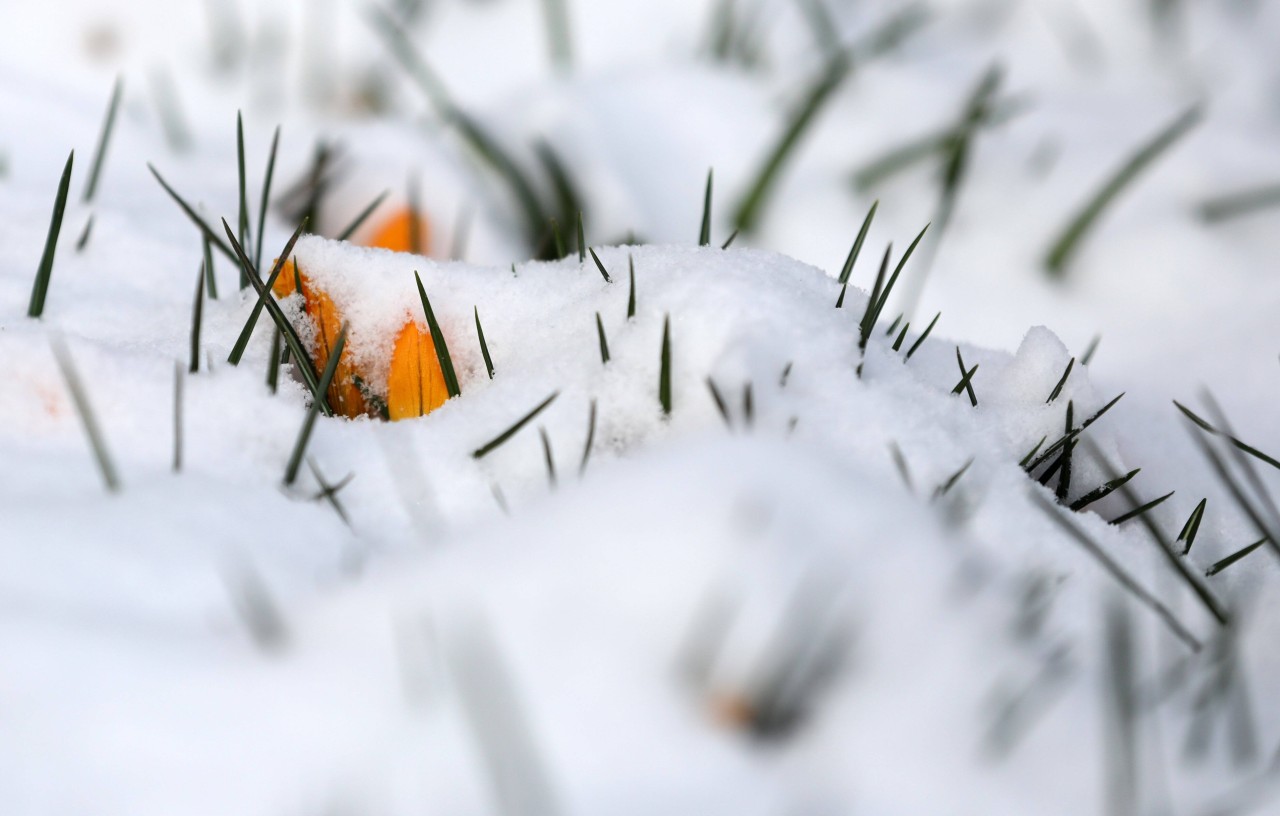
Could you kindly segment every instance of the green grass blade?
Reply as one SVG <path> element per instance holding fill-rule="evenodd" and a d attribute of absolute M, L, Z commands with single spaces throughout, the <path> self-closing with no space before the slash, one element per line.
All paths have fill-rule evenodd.
<path fill-rule="evenodd" d="M 611 279 L 606 268 L 594 250 L 595 249 L 587 248 L 595 264 L 606 283 L 612 283 Z"/>
<path fill-rule="evenodd" d="M 1065 447 L 1063 455 L 1060 459 L 1061 463 L 1061 475 L 1055 493 L 1056 498 L 1061 504 L 1067 500 L 1070 490 L 1073 460 L 1072 455 L 1075 448 L 1075 443 L 1070 443 Z M 1072 401 L 1068 401 L 1065 419 L 1065 431 L 1069 433 L 1074 428 L 1074 407 Z"/>
<path fill-rule="evenodd" d="M 532 410 L 490 441 L 473 451 L 472 456 L 477 460 L 487 455 L 510 439 L 549 406 L 559 395 L 558 391 L 553 393 Z"/>
<path fill-rule="evenodd" d="M 1051 278 L 1062 279 L 1066 274 L 1069 263 L 1082 245 L 1084 239 L 1115 199 L 1141 175 L 1144 170 L 1194 128 L 1203 118 L 1202 108 L 1197 104 L 1180 115 L 1135 152 L 1103 185 L 1068 224 L 1049 250 L 1044 261 L 1045 267 Z"/>
<path fill-rule="evenodd" d="M 1061 393 L 1070 375 L 1076 359 L 1073 356 L 1070 360 L 1063 374 L 1060 379 L 1056 384 L 1045 403 L 1050 405 Z"/>
<path fill-rule="evenodd" d="M 90 239 L 94 222 L 94 217 L 91 213 L 80 236 L 75 245 L 75 250 L 78 254 L 85 249 Z"/>
<path fill-rule="evenodd" d="M 910 327 L 910 322 L 906 322 L 902 327 L 892 346 L 892 351 L 899 352 Z"/>
<path fill-rule="evenodd" d="M 286 467 L 283 483 L 287 486 L 293 486 L 302 463 L 308 443 L 314 429 L 315 421 L 320 412 L 321 402 L 314 399 L 310 406 L 291 455 Z M 319 384 L 319 392 L 327 393 L 332 383 L 346 341 L 347 327 L 345 322 L 340 329 Z"/>
<path fill-rule="evenodd" d="M 842 309 L 843 307 L 847 291 L 848 285 L 847 283 L 841 285 L 841 288 L 835 306 L 836 309 Z"/>
<path fill-rule="evenodd" d="M 239 260 L 234 252 L 175 190 L 169 185 L 152 165 L 148 164 L 148 168 L 163 188 L 178 205 L 208 241 L 234 263 L 239 264 Z"/>
<path fill-rule="evenodd" d="M 754 404 L 752 384 L 748 382 L 744 385 L 742 397 L 742 414 L 745 426 L 749 429 L 752 427 L 754 419 Z"/>
<path fill-rule="evenodd" d="M 947 495 L 952 489 L 967 472 L 975 460 L 971 458 L 957 471 L 935 489 L 932 499 L 937 500 Z"/>
<path fill-rule="evenodd" d="M 961 374 L 961 379 L 952 391 L 952 395 L 959 395 L 962 391 L 967 394 L 972 406 L 976 408 L 978 403 L 971 381 L 979 367 L 978 363 L 970 369 L 966 369 L 965 365 L 958 346 L 957 345 L 956 350 L 957 360 Z"/>
<path fill-rule="evenodd" d="M 922 345 L 933 329 L 940 317 L 940 312 L 938 312 L 928 325 L 926 329 L 909 349 L 904 358 L 904 364 Z"/>
<path fill-rule="evenodd" d="M 189 373 L 199 373 L 199 364 L 205 284 L 205 278 L 207 271 L 202 263 L 200 267 L 193 301 L 190 337 L 190 350 Z"/>
<path fill-rule="evenodd" d="M 415 279 L 423 308 L 430 330 L 438 361 L 441 368 L 447 391 L 450 399 L 461 395 L 461 391 L 443 333 L 437 321 L 419 275 L 415 270 Z"/>
<path fill-rule="evenodd" d="M 251 245 L 249 233 L 249 214 L 247 198 L 246 166 L 243 125 L 241 112 L 237 110 L 236 133 L 238 181 L 238 229 L 237 236 L 242 246 L 247 247 Z M 247 280 L 242 280 L 240 289 L 247 288 L 248 284 Z"/>
<path fill-rule="evenodd" d="M 1203 498 L 1191 513 L 1178 536 L 1177 541 L 1185 543 L 1181 555 L 1185 556 L 1189 555 L 1197 535 L 1207 504 L 1207 498 Z"/>
<path fill-rule="evenodd" d="M 892 336 L 902 322 L 905 315 L 900 313 L 885 331 L 885 336 Z"/>
<path fill-rule="evenodd" d="M 239 364 L 246 350 L 265 304 L 265 300 L 274 297 L 271 293 L 277 279 L 287 262 L 295 244 L 305 229 L 305 221 L 294 232 L 276 261 L 263 291 L 259 296 L 249 316 L 228 357 L 228 362 L 234 366 Z M 297 291 L 301 292 L 300 286 Z"/>
<path fill-rule="evenodd" d="M 283 338 L 279 328 L 274 328 L 272 342 L 268 358 L 268 365 L 266 383 L 271 393 L 276 394 L 278 390 L 278 381 L 279 371 L 282 364 L 282 354 Z"/>
<path fill-rule="evenodd" d="M 100 473 L 107 490 L 112 493 L 119 492 L 121 484 L 85 389 L 64 341 L 59 337 L 54 337 L 51 342 L 54 355 L 83 426 Z"/>
<path fill-rule="evenodd" d="M 879 203 L 877 199 L 871 206 L 863 222 L 839 275 L 838 280 L 841 284 L 847 283 L 850 278 L 853 268 L 860 253 L 878 208 Z"/>
<path fill-rule="evenodd" d="M 73 167 L 74 151 L 72 151 L 67 160 L 58 186 L 52 215 L 44 249 L 34 282 L 28 310 L 28 317 L 41 317 L 44 308 L 53 268 L 57 245 L 62 225 Z"/>
<path fill-rule="evenodd" d="M 495 371 L 478 313 L 478 307 L 473 307 L 477 334 L 487 372 L 490 379 L 494 378 Z"/>
<path fill-rule="evenodd" d="M 1019 467 L 1025 468 L 1029 462 L 1033 459 L 1047 440 L 1047 436 L 1043 436 L 1030 451 L 1019 461 Z"/>
<path fill-rule="evenodd" d="M 874 325 L 874 319 L 875 307 L 881 296 L 888 268 L 892 247 L 890 243 L 886 249 L 862 317 L 860 323 L 859 350 L 864 352 Z"/>
<path fill-rule="evenodd" d="M 1269 541 L 1265 537 L 1231 554 L 1216 562 L 1210 567 L 1205 572 L 1206 577 L 1212 577 L 1261 548 Z"/>
<path fill-rule="evenodd" d="M 1280 185 L 1272 184 L 1267 186 L 1253 188 L 1209 199 L 1201 203 L 1197 209 L 1200 218 L 1208 224 L 1215 224 L 1237 217 L 1280 206 Z"/>
<path fill-rule="evenodd" d="M 123 77 L 118 77 L 115 81 L 107 110 L 82 198 L 84 203 L 91 202 L 95 194 L 113 130 L 116 122 L 123 89 Z"/>
<path fill-rule="evenodd" d="M 1174 404 L 1185 416 L 1202 429 L 1211 434 L 1221 436 L 1240 450 L 1276 469 L 1280 469 L 1280 461 L 1247 444 L 1235 437 L 1218 429 L 1197 415 L 1188 408 L 1175 400 Z"/>
<path fill-rule="evenodd" d="M 1140 473 L 1142 468 L 1137 468 L 1124 475 L 1109 481 L 1080 497 L 1069 505 L 1069 509 L 1074 512 L 1079 512 L 1091 504 L 1106 497 Z"/>
<path fill-rule="evenodd" d="M 577 248 L 580 264 L 585 264 L 587 247 L 586 245 L 584 227 L 582 212 L 580 210 L 577 214 L 577 228 L 576 232 L 577 244 Z"/>
<path fill-rule="evenodd" d="M 271 189 L 278 150 L 281 128 L 277 126 L 274 132 L 268 156 L 261 193 L 256 236 L 257 240 L 254 257 L 255 267 L 261 270 L 266 217 L 269 206 Z"/>
<path fill-rule="evenodd" d="M 896 266 L 892 275 L 887 282 L 874 310 L 874 315 L 868 328 L 868 336 L 878 320 L 902 271 L 930 227 L 927 223 L 914 239 Z"/>
<path fill-rule="evenodd" d="M 610 356 L 608 344 L 600 313 L 596 311 L 595 316 L 602 364 L 607 364 L 610 360 Z"/>
<path fill-rule="evenodd" d="M 711 228 L 712 208 L 713 186 L 713 170 L 709 170 L 707 177 L 704 196 L 704 203 L 701 223 L 699 243 L 700 246 L 710 246 L 711 242 Z"/>
<path fill-rule="evenodd" d="M 627 310 L 627 318 L 630 319 L 634 317 L 636 313 L 636 291 L 635 272 L 634 257 L 629 255 L 629 275 L 630 283 Z"/>
<path fill-rule="evenodd" d="M 391 190 L 384 190 L 368 205 L 360 212 L 352 222 L 337 235 L 336 240 L 343 241 L 347 241 L 353 235 L 390 195 Z"/>
<path fill-rule="evenodd" d="M 730 235 L 728 239 L 721 245 L 721 249 L 725 250 L 729 249 L 739 235 L 741 230 L 735 229 Z"/>
<path fill-rule="evenodd" d="M 672 394 L 671 373 L 672 359 L 670 335 L 670 318 L 667 314 L 664 318 L 663 335 L 661 351 L 659 386 L 659 400 L 664 416 L 670 416 L 672 409 Z"/>
<path fill-rule="evenodd" d="M 914 486 L 909 466 L 904 455 L 896 441 L 891 441 L 889 446 L 890 448 L 891 457 L 898 472 L 909 492 L 914 493 Z"/>
<path fill-rule="evenodd" d="M 1084 353 L 1081 357 L 1081 365 L 1085 367 L 1089 365 L 1099 346 L 1102 338 L 1101 335 L 1095 335 L 1090 342 Z"/>
<path fill-rule="evenodd" d="M 1168 499 L 1172 497 L 1176 491 L 1172 491 L 1164 495 L 1141 505 L 1112 520 L 1110 524 L 1115 525 L 1119 525 L 1134 518 L 1141 516 L 1158 506 Z"/>

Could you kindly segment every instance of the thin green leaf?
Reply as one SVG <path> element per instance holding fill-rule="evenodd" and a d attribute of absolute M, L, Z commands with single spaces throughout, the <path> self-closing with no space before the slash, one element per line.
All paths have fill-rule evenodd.
<path fill-rule="evenodd" d="M 204 297 L 206 285 L 204 280 L 207 272 L 202 262 L 199 269 L 193 303 L 190 336 L 190 350 L 189 373 L 198 373 L 199 365 Z"/>
<path fill-rule="evenodd" d="M 273 287 L 287 262 L 297 241 L 305 229 L 306 222 L 302 222 L 297 228 L 276 260 L 264 289 L 259 296 L 228 357 L 228 362 L 234 366 L 239 364 L 246 350 L 262 311 L 266 304 L 266 300 L 273 298 Z M 295 291 L 302 292 L 299 285 Z M 245 276 L 247 281 L 247 272 L 241 271 Z"/>
<path fill-rule="evenodd" d="M 69 155 L 60 179 L 45 245 L 34 282 L 28 310 L 28 317 L 41 317 L 44 308 L 53 268 L 57 244 L 61 229 L 73 166 L 74 150 Z"/>
<path fill-rule="evenodd" d="M 1205 572 L 1206 577 L 1212 577 L 1261 548 L 1269 541 L 1265 537 L 1231 554 L 1216 562 L 1210 567 Z"/>
<path fill-rule="evenodd" d="M 709 170 L 707 177 L 704 196 L 704 203 L 700 231 L 699 246 L 710 246 L 711 240 L 712 201 L 713 191 L 713 170 Z"/>
<path fill-rule="evenodd" d="M 107 110 L 82 198 L 84 203 L 91 202 L 95 194 L 116 120 L 123 89 L 123 77 L 117 77 L 112 92 Z"/>
<path fill-rule="evenodd" d="M 610 357 L 606 334 L 603 325 L 600 313 L 595 313 L 598 336 L 602 364 L 606 364 L 610 361 Z"/>
<path fill-rule="evenodd" d="M 415 279 L 423 308 L 430 330 L 437 357 L 443 376 L 448 394 L 450 398 L 462 395 L 443 333 L 437 321 L 419 275 L 415 270 Z"/>
<path fill-rule="evenodd" d="M 1158 506 L 1168 499 L 1172 497 L 1176 491 L 1170 491 L 1169 493 L 1143 504 L 1129 511 L 1114 519 L 1110 523 L 1113 525 L 1119 525 L 1134 518 L 1141 516 Z"/>
<path fill-rule="evenodd" d="M 594 443 L 597 421 L 597 401 L 593 398 L 590 402 L 590 406 L 588 424 L 588 432 L 584 446 L 579 468 L 579 477 L 581 478 L 585 473 L 586 468 L 591 456 Z"/>
<path fill-rule="evenodd" d="M 1069 377 L 1075 362 L 1074 356 L 1070 360 L 1063 374 L 1060 379 L 1056 384 L 1048 398 L 1046 404 L 1052 403 L 1061 393 Z"/>
<path fill-rule="evenodd" d="M 80 418 L 106 489 L 111 493 L 119 492 L 121 484 L 85 389 L 62 337 L 55 336 L 51 341 L 52 349 L 75 407 Z"/>
<path fill-rule="evenodd" d="M 308 443 L 313 431 L 316 418 L 319 414 L 321 405 L 318 400 L 314 400 L 310 406 L 291 455 L 286 467 L 283 483 L 287 486 L 292 486 L 296 480 Z M 327 393 L 331 385 L 346 342 L 347 326 L 344 322 L 340 329 L 319 384 L 320 393 Z"/>
<path fill-rule="evenodd" d="M 1074 512 L 1078 512 L 1093 503 L 1106 497 L 1141 472 L 1141 468 L 1137 468 L 1122 476 L 1111 480 L 1080 497 L 1069 505 L 1069 509 Z"/>
<path fill-rule="evenodd" d="M 476 329 L 479 342 L 489 378 L 493 379 L 495 371 L 483 330 L 478 314 L 478 307 L 473 307 L 474 311 Z"/>
<path fill-rule="evenodd" d="M 169 185 L 152 165 L 148 164 L 148 168 L 163 188 L 178 205 L 208 241 L 234 263 L 239 263 L 238 259 L 236 254 L 174 189 Z"/>
<path fill-rule="evenodd" d="M 940 317 L 940 312 L 938 312 L 928 325 L 926 329 L 909 349 L 904 358 L 904 365 L 911 357 L 925 341 L 933 329 Z"/>
<path fill-rule="evenodd" d="M 473 458 L 480 459 L 487 455 L 510 439 L 551 404 L 559 395 L 558 391 L 552 394 L 527 414 L 518 420 L 511 426 L 487 443 L 476 449 L 472 454 Z"/>
<path fill-rule="evenodd" d="M 587 248 L 595 264 L 607 284 L 612 282 L 607 270 L 594 250 L 595 249 Z"/>
<path fill-rule="evenodd" d="M 1188 556 L 1196 538 L 1207 503 L 1207 498 L 1203 498 L 1199 503 L 1188 518 L 1177 538 L 1177 542 L 1185 542 L 1181 555 Z"/>
<path fill-rule="evenodd" d="M 668 314 L 664 318 L 663 335 L 661 351 L 659 386 L 659 401 L 665 416 L 670 416 L 673 407 L 672 398 L 672 387 L 671 378 L 672 358 L 670 334 L 670 318 Z"/>
<path fill-rule="evenodd" d="M 347 241 L 353 235 L 390 195 L 391 190 L 384 190 L 359 213 L 354 220 L 337 235 L 336 240 L 341 241 Z"/>

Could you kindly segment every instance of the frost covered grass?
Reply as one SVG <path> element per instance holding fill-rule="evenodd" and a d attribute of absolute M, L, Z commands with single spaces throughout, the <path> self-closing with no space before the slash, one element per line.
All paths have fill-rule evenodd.
<path fill-rule="evenodd" d="M 19 814 L 560 813 L 1247 814 L 1280 808 L 1279 517 L 1272 256 L 1280 247 L 1267 223 L 1274 112 L 1260 104 L 1276 11 L 1239 4 L 838 3 L 832 2 L 467 2 L 235 6 L 97 8 L 67 0 L 0 37 L 0 109 L 23 129 L 0 129 L 0 516 L 0 686 L 13 703 L 0 717 L 0 811 Z M 70 24 L 86 45 L 57 64 L 45 52 Z M 56 253 L 63 221 L 85 225 L 76 252 Z"/>

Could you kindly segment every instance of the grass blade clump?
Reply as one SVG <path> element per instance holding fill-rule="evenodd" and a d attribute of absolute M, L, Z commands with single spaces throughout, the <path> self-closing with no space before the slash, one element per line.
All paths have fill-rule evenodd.
<path fill-rule="evenodd" d="M 235 249 L 238 261 L 268 312 L 282 333 L 289 352 L 295 361 L 301 376 L 325 415 L 332 416 L 332 411 L 328 403 L 326 392 L 319 390 L 319 377 L 301 340 L 296 331 L 252 266 L 252 262 L 237 241 L 229 224 L 223 218 L 222 222 L 225 234 Z"/>
<path fill-rule="evenodd" d="M 610 361 L 610 357 L 608 344 L 600 313 L 596 312 L 595 316 L 599 342 L 602 364 L 606 364 Z"/>
<path fill-rule="evenodd" d="M 28 317 L 40 317 L 43 311 L 51 278 L 57 244 L 61 229 L 73 167 L 74 151 L 67 158 L 55 198 L 55 202 L 45 245 L 35 279 L 28 309 Z"/>
<path fill-rule="evenodd" d="M 482 458 L 506 442 L 550 405 L 559 395 L 558 391 L 553 393 L 527 414 L 518 420 L 514 424 L 487 443 L 476 449 L 472 454 L 473 458 L 478 459 Z"/>
<path fill-rule="evenodd" d="M 478 307 L 473 307 L 474 311 L 476 329 L 479 342 L 489 378 L 493 379 L 495 371 L 483 330 L 478 314 Z"/>
<path fill-rule="evenodd" d="M 902 271 L 928 230 L 930 225 L 926 224 L 910 245 L 898 263 L 887 283 L 882 283 L 889 256 L 889 250 L 887 249 L 874 289 L 861 323 L 859 347 L 860 351 L 864 351 L 876 324 Z"/>
<path fill-rule="evenodd" d="M 82 199 L 84 203 L 90 203 L 95 194 L 109 144 L 116 120 L 123 89 L 123 77 L 117 77 L 113 89 L 87 180 Z"/>
<path fill-rule="evenodd" d="M 438 361 L 441 368 L 447 391 L 450 398 L 461 396 L 460 388 L 444 336 L 432 309 L 419 275 L 415 270 L 415 279 L 423 308 L 430 330 Z"/>
<path fill-rule="evenodd" d="M 313 400 L 300 431 L 292 453 L 286 467 L 283 483 L 287 486 L 293 486 L 302 463 L 309 440 L 314 428 L 315 421 L 320 412 L 321 403 L 317 400 Z M 319 385 L 319 393 L 327 393 L 332 382 L 346 341 L 347 326 L 345 323 L 341 326 Z"/>
<path fill-rule="evenodd" d="M 69 351 L 59 336 L 52 339 L 52 349 L 78 414 L 80 418 L 106 489 L 111 493 L 119 492 L 121 484 L 85 389 L 72 360 Z"/>
<path fill-rule="evenodd" d="M 353 235 L 390 195 L 391 190 L 384 190 L 368 205 L 357 215 L 355 219 L 337 235 L 336 240 L 341 241 L 347 241 Z"/>
<path fill-rule="evenodd" d="M 1047 253 L 1044 264 L 1051 278 L 1061 279 L 1065 276 L 1069 263 L 1079 249 L 1084 239 L 1111 203 L 1140 176 L 1143 171 L 1197 125 L 1203 117 L 1203 109 L 1198 104 L 1184 112 L 1132 155 L 1107 181 L 1068 224 Z"/>
<path fill-rule="evenodd" d="M 670 318 L 667 314 L 664 319 L 660 366 L 659 385 L 659 400 L 664 415 L 669 417 L 672 411 L 671 358 L 670 323 Z"/>

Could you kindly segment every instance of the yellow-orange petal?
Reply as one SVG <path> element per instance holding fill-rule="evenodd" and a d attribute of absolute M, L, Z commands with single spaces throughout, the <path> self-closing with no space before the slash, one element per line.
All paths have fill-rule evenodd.
<path fill-rule="evenodd" d="M 409 252 L 422 255 L 428 254 L 430 247 L 430 235 L 429 224 L 426 218 L 407 207 L 399 210 L 382 222 L 368 240 L 364 242 L 367 246 L 387 249 L 398 252 Z M 416 221 L 417 236 L 413 235 Z"/>
<path fill-rule="evenodd" d="M 387 384 L 387 407 L 389 419 L 396 420 L 421 416 L 444 404 L 448 397 L 446 386 L 430 334 L 422 330 L 411 320 L 402 328 L 395 341 Z"/>
<path fill-rule="evenodd" d="M 304 293 L 307 311 L 317 326 L 316 347 L 313 360 L 317 371 L 323 371 L 326 366 L 342 325 L 342 319 L 340 313 L 327 294 L 313 287 L 307 287 L 304 280 Z M 352 418 L 366 414 L 368 410 L 364 397 L 356 381 L 359 373 L 354 365 L 349 341 L 343 350 L 327 393 L 330 406 L 337 415 Z"/>

